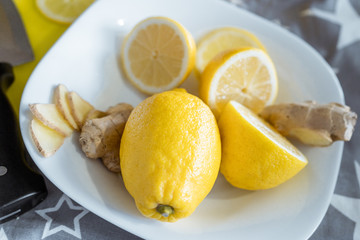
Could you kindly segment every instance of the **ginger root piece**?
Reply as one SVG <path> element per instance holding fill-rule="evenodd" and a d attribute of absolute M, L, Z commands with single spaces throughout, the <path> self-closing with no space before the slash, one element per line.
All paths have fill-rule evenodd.
<path fill-rule="evenodd" d="M 120 141 L 127 120 L 133 108 L 131 105 L 124 103 L 119 104 L 106 110 L 106 116 L 87 120 L 83 126 L 81 132 L 79 139 L 82 149 L 86 156 L 93 159 L 101 158 L 104 164 L 110 171 L 120 173 L 120 162 L 119 155 Z"/>
<path fill-rule="evenodd" d="M 56 88 L 54 92 L 54 102 L 59 111 L 73 128 L 77 130 L 79 130 L 79 128 L 71 113 L 70 107 L 69 105 L 67 96 L 68 92 L 67 88 L 64 85 L 60 84 L 56 87 Z"/>
<path fill-rule="evenodd" d="M 73 133 L 73 128 L 72 128 L 64 117 L 58 110 L 55 104 L 29 104 L 30 111 L 31 111 L 33 115 L 45 125 L 54 130 L 65 137 L 69 136 Z"/>
<path fill-rule="evenodd" d="M 296 104 L 295 103 L 274 105 L 266 107 L 259 115 L 271 124 L 283 135 L 296 138 L 306 144 L 316 146 L 329 146 L 336 140 L 348 141 L 351 139 L 357 119 L 357 114 L 351 111 L 350 107 L 336 103 L 331 103 L 322 105 L 312 101 Z"/>
<path fill-rule="evenodd" d="M 53 155 L 62 145 L 64 141 L 65 137 L 54 130 L 44 125 L 41 121 L 36 118 L 35 118 L 31 120 L 30 128 L 31 136 L 37 149 L 41 154 L 41 155 L 45 157 L 49 157 Z"/>
<path fill-rule="evenodd" d="M 72 92 L 68 92 L 67 96 L 71 114 L 73 117 L 76 123 L 79 126 L 80 130 L 85 122 L 85 121 L 88 114 L 94 107 L 80 96 L 79 94 L 73 91 Z"/>
<path fill-rule="evenodd" d="M 86 117 L 85 122 L 88 120 L 98 118 L 104 117 L 108 115 L 108 114 L 102 111 L 95 109 L 93 109 L 89 111 Z"/>

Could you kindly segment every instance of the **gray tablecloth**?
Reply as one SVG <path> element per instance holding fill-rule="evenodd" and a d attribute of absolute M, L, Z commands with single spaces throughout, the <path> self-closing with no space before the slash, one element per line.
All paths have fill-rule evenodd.
<path fill-rule="evenodd" d="M 347 105 L 351 107 L 353 111 L 360 113 L 360 0 L 247 0 L 227 0 L 231 4 L 255 13 L 270 20 L 294 33 L 312 45 L 329 63 L 338 77 L 343 88 Z M 73 201 L 58 189 L 50 182 L 46 180 L 49 193 L 47 199 L 34 209 L 11 221 L 0 225 L 0 240 L 27 239 L 137 239 L 139 238 L 125 231 L 98 217 Z M 351 141 L 345 144 L 344 152 L 335 192 L 325 217 L 310 239 L 317 240 L 360 239 L 360 130 L 358 125 Z"/>

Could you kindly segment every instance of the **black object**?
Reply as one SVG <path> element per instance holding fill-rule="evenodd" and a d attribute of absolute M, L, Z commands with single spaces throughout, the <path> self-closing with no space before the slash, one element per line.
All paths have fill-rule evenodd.
<path fill-rule="evenodd" d="M 29 41 L 20 15 L 13 1 L 14 0 L 0 0 L 0 62 L 5 62 L 9 63 L 13 66 L 17 66 L 28 62 L 34 59 L 33 52 Z"/>
<path fill-rule="evenodd" d="M 18 121 L 8 100 L 5 94 L 6 89 L 13 83 L 14 79 L 13 71 L 11 65 L 6 63 L 0 63 L 0 223 L 3 223 L 20 215 L 34 207 L 47 197 L 47 189 L 43 177 L 30 168 L 27 159 L 31 159 L 26 150 L 22 141 L 20 134 Z"/>

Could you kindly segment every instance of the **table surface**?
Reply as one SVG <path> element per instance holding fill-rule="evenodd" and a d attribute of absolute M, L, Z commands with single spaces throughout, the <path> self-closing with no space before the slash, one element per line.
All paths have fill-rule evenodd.
<path fill-rule="evenodd" d="M 327 61 L 331 66 L 339 79 L 344 92 L 346 104 L 355 112 L 360 113 L 360 0 L 325 0 L 321 1 L 309 0 L 226 0 L 234 5 L 252 12 L 270 20 L 294 33 L 312 45 Z M 46 179 L 48 190 L 48 197 L 34 209 L 13 220 L 0 225 L 0 240 L 27 239 L 135 239 L 139 238 L 115 226 L 90 212 L 69 198 Z M 343 157 L 334 194 L 327 212 L 321 224 L 310 238 L 314 240 L 349 239 L 360 239 L 360 157 L 360 131 L 358 123 L 351 141 L 345 143 Z M 59 36 L 67 27 L 61 27 L 57 31 Z M 16 106 L 18 99 L 11 102 Z M 23 86 L 17 86 L 22 91 Z"/>

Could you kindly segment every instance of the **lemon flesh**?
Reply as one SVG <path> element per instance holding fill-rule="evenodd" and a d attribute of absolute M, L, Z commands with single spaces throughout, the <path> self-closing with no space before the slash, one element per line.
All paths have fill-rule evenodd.
<path fill-rule="evenodd" d="M 306 166 L 308 162 L 306 158 L 300 151 L 268 124 L 247 108 L 234 101 L 230 101 L 226 106 L 219 120 L 219 127 L 221 135 L 222 149 L 222 158 L 220 171 L 225 177 L 227 181 L 236 187 L 249 190 L 259 190 L 272 188 L 281 184 L 295 176 L 298 172 Z"/>
<path fill-rule="evenodd" d="M 71 23 L 85 11 L 95 0 L 36 0 L 36 4 L 39 10 L 48 18 L 57 22 L 64 23 Z"/>
<path fill-rule="evenodd" d="M 202 37 L 199 41 L 197 45 L 196 62 L 196 69 L 198 73 L 202 73 L 206 66 L 210 61 L 213 58 L 218 54 L 226 50 L 235 49 L 246 47 L 252 47 L 261 49 L 266 51 L 265 47 L 257 37 L 249 31 L 235 27 L 222 27 L 213 30 L 208 33 Z"/>
<path fill-rule="evenodd" d="M 276 71 L 273 63 L 269 56 L 262 50 L 253 48 L 242 48 L 244 49 L 231 50 L 220 53 L 215 58 L 211 60 L 201 76 L 200 91 L 200 96 L 211 109 L 217 118 L 226 104 L 231 100 L 235 100 L 249 108 L 256 113 L 260 112 L 264 107 L 274 102 L 277 96 L 278 88 L 278 83 Z"/>
<path fill-rule="evenodd" d="M 153 94 L 172 89 L 180 85 L 186 78 L 194 67 L 196 47 L 193 37 L 181 24 L 172 19 L 164 17 L 151 17 L 139 22 L 126 37 L 123 43 L 121 56 L 123 68 L 128 78 L 138 90 L 146 93 Z"/>
<path fill-rule="evenodd" d="M 134 199 L 137 207 L 144 216 L 162 221 L 173 222 L 190 215 L 210 191 L 214 184 L 219 171 L 221 156 L 220 136 L 216 121 L 211 111 L 199 98 L 182 91 L 169 91 L 162 93 L 156 94 L 146 99 L 133 110 L 126 124 L 121 141 L 120 152 L 120 165 L 125 187 Z"/>

